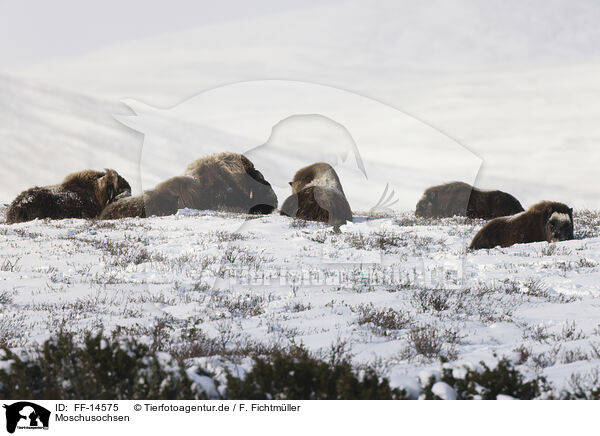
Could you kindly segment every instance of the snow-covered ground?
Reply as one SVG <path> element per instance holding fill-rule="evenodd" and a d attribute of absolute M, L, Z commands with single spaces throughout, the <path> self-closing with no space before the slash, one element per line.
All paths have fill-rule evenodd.
<path fill-rule="evenodd" d="M 357 219 L 338 235 L 317 224 L 304 225 L 276 215 L 245 222 L 241 217 L 183 210 L 175 217 L 100 223 L 72 220 L 0 226 L 0 335 L 13 347 L 29 347 L 63 326 L 70 329 L 130 327 L 143 335 L 161 318 L 172 322 L 171 339 L 195 324 L 210 337 L 233 347 L 249 343 L 302 342 L 315 351 L 345 340 L 357 364 L 373 364 L 389 375 L 394 385 L 412 387 L 420 370 L 437 366 L 439 355 L 473 364 L 501 355 L 518 355 L 525 372 L 543 372 L 560 389 L 574 372 L 586 373 L 598 366 L 599 219 L 600 199 L 597 182 L 600 163 L 600 4 L 594 1 L 538 0 L 453 1 L 417 1 L 340 2 L 216 24 L 117 44 L 78 57 L 3 69 L 0 76 L 1 203 L 9 203 L 19 192 L 32 186 L 58 183 L 67 173 L 84 168 L 114 168 L 128 180 L 136 193 L 180 172 L 189 161 L 216 151 L 246 152 L 274 187 L 281 203 L 289 193 L 288 181 L 297 169 L 315 160 L 330 160 L 336 167 Z M 482 223 L 455 219 L 436 221 L 415 220 L 411 213 L 421 193 L 431 185 L 458 179 L 514 194 L 526 207 L 544 199 L 564 202 L 576 208 L 576 240 L 557 244 L 539 243 L 467 254 L 464 247 Z M 353 272 L 338 285 L 282 279 L 275 273 L 309 270 Z M 384 219 L 365 218 L 389 183 L 398 201 Z M 254 270 L 276 274 L 269 285 L 225 280 L 226 272 L 243 274 Z M 353 274 L 373 271 L 398 280 L 376 284 Z M 268 79 L 285 85 L 277 89 L 260 88 Z M 355 150 L 360 154 L 366 172 L 358 168 Z"/>
<path fill-rule="evenodd" d="M 334 344 L 343 344 L 356 365 L 373 365 L 397 385 L 416 395 L 418 375 L 424 369 L 438 369 L 440 356 L 457 365 L 477 365 L 481 360 L 492 363 L 504 355 L 516 361 L 526 374 L 544 373 L 557 389 L 565 387 L 572 373 L 588 373 L 600 364 L 600 307 L 597 302 L 600 294 L 600 218 L 597 213 L 579 212 L 577 240 L 555 244 L 539 243 L 467 253 L 465 247 L 482 222 L 462 219 L 420 220 L 407 213 L 393 218 L 370 218 L 358 216 L 338 234 L 325 226 L 274 215 L 249 220 L 237 231 L 245 216 L 183 210 L 171 217 L 97 222 L 69 220 L 0 226 L 0 279 L 2 307 L 0 338 L 11 347 L 26 348 L 49 337 L 62 328 L 72 332 L 124 329 L 147 339 L 158 322 L 166 322 L 164 343 L 176 343 L 192 331 L 200 330 L 205 338 L 230 350 L 302 343 L 314 352 L 327 352 Z M 189 354 L 189 363 L 199 362 L 215 371 L 239 357 L 210 356 L 208 349 Z"/>

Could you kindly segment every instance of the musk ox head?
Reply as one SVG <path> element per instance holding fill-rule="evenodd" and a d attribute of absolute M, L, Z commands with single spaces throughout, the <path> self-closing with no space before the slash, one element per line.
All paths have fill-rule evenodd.
<path fill-rule="evenodd" d="M 254 165 L 249 159 L 242 155 L 241 156 L 241 160 L 246 173 L 251 179 L 249 186 L 249 197 L 251 200 L 251 204 L 249 210 L 249 214 L 271 214 L 278 204 L 278 201 L 270 183 L 266 181 L 262 173 L 254 167 Z"/>
<path fill-rule="evenodd" d="M 556 242 L 574 239 L 574 230 L 572 214 L 572 209 L 570 209 L 568 213 L 558 212 L 553 212 L 549 207 L 546 213 L 545 233 L 547 242 Z"/>
<path fill-rule="evenodd" d="M 436 200 L 430 197 L 435 196 L 435 193 L 431 192 L 425 192 L 417 204 L 416 207 L 415 215 L 421 217 L 428 217 L 433 216 L 434 212 L 434 201 Z"/>
<path fill-rule="evenodd" d="M 128 182 L 113 169 L 105 169 L 105 173 L 97 179 L 97 189 L 96 193 L 98 201 L 102 208 L 114 201 L 121 198 L 127 197 L 131 195 L 131 188 Z"/>

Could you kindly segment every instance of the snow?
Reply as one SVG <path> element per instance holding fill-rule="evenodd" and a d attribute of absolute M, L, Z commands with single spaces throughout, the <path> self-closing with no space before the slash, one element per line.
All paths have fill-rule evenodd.
<path fill-rule="evenodd" d="M 439 397 L 440 399 L 445 400 L 457 400 L 457 395 L 455 391 L 451 386 L 444 382 L 436 382 L 432 387 L 432 393 Z"/>
<path fill-rule="evenodd" d="M 496 399 L 499 400 L 516 400 L 516 398 L 506 395 L 499 394 Z"/>
<path fill-rule="evenodd" d="M 169 320 L 167 345 L 193 326 L 206 336 L 233 348 L 247 344 L 303 344 L 310 350 L 322 354 L 341 341 L 346 343 L 355 365 L 373 364 L 397 386 L 417 397 L 419 388 L 433 376 L 439 381 L 439 355 L 448 358 L 457 378 L 465 366 L 477 369 L 481 360 L 492 366 L 500 356 L 512 359 L 529 377 L 541 371 L 560 390 L 573 373 L 587 373 L 600 365 L 594 346 L 600 341 L 599 317 L 600 237 L 593 223 L 597 236 L 554 244 L 540 243 L 517 245 L 510 248 L 465 252 L 465 247 L 482 222 L 457 218 L 434 221 L 416 220 L 409 213 L 371 221 L 364 219 L 342 227 L 340 235 L 318 222 L 299 226 L 290 218 L 274 215 L 251 219 L 238 229 L 226 230 L 231 221 L 243 220 L 245 216 L 199 211 L 167 217 L 98 222 L 79 220 L 39 221 L 14 225 L 0 224 L 0 262 L 18 260 L 16 267 L 0 270 L 0 283 L 5 301 L 0 319 L 1 333 L 14 348 L 42 342 L 63 326 L 76 333 L 102 328 L 152 328 L 158 320 Z M 367 307 L 374 311 L 393 310 L 408 321 L 380 327 L 377 320 L 361 321 Z M 416 329 L 439 338 L 439 349 L 430 355 L 420 352 L 413 336 Z M 576 232 L 590 230 L 589 225 L 576 221 Z M 580 267 L 582 257 L 589 262 Z"/>
<path fill-rule="evenodd" d="M 421 376 L 439 372 L 439 360 L 417 352 L 410 329 L 427 328 L 441 335 L 439 354 L 451 359 L 454 377 L 484 361 L 491 366 L 499 356 L 509 356 L 527 375 L 543 374 L 559 389 L 576 373 L 587 374 L 600 366 L 596 350 L 599 339 L 600 241 L 598 215 L 585 209 L 600 209 L 597 181 L 600 101 L 600 3 L 561 0 L 420 2 L 384 0 L 327 5 L 226 22 L 110 46 L 82 56 L 4 70 L 0 76 L 1 202 L 6 204 L 27 187 L 57 184 L 67 173 L 85 168 L 114 168 L 129 181 L 135 194 L 183 171 L 187 163 L 209 153 L 228 150 L 246 153 L 272 184 L 281 204 L 290 191 L 287 183 L 299 167 L 322 159 L 334 164 L 356 216 L 338 235 L 317 223 L 304 226 L 277 215 L 248 220 L 242 216 L 184 209 L 171 217 L 103 223 L 69 220 L 0 226 L 0 333 L 13 348 L 24 348 L 48 338 L 61 324 L 76 332 L 103 327 L 151 328 L 158 318 L 174 322 L 173 338 L 191 323 L 211 338 L 286 344 L 292 339 L 314 351 L 326 350 L 337 341 L 347 341 L 356 364 L 374 364 L 397 386 L 418 397 Z M 459 179 L 486 189 L 501 189 L 514 195 L 527 207 L 541 200 L 562 201 L 575 208 L 575 240 L 553 244 L 537 243 L 468 253 L 465 248 L 483 222 L 458 219 L 416 221 L 411 211 L 427 186 Z M 358 321 L 367 305 L 408 315 L 408 323 L 395 329 Z M 197 364 L 221 374 L 224 367 L 247 371 L 249 362 L 237 366 L 223 357 L 211 356 Z M 374 208 L 388 185 L 399 201 L 389 211 Z M 391 270 L 394 283 L 370 281 L 370 272 L 385 276 Z M 219 276 L 222 266 L 239 275 L 237 280 Z M 207 392 L 214 392 L 205 379 L 197 379 Z"/>
<path fill-rule="evenodd" d="M 202 375 L 198 375 L 196 371 L 197 368 L 192 367 L 187 370 L 186 373 L 191 380 L 197 385 L 201 387 L 201 391 L 205 392 L 209 399 L 216 399 L 220 398 L 217 388 L 212 378 Z"/>

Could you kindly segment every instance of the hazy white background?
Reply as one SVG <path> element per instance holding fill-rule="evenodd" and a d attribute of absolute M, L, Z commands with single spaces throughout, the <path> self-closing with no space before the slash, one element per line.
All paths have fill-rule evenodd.
<path fill-rule="evenodd" d="M 476 183 L 483 188 L 500 188 L 514 193 L 526 206 L 543 199 L 561 200 L 580 208 L 600 208 L 597 187 L 600 99 L 600 3 L 594 1 L 540 0 L 515 1 L 429 0 L 421 2 L 384 0 L 380 1 L 292 2 L 153 2 L 76 2 L 6 1 L 0 3 L 1 96 L 4 122 L 0 126 L 0 139 L 6 155 L 4 171 L 10 183 L 0 189 L 0 197 L 5 201 L 32 184 L 53 183 L 66 172 L 86 166 L 113 166 L 129 178 L 137 190 L 143 188 L 140 165 L 142 137 L 113 120 L 112 113 L 129 113 L 119 101 L 126 98 L 167 109 L 210 88 L 246 80 L 283 79 L 318 83 L 353 92 L 390 105 L 423 122 L 460 144 L 483 161 Z M 448 181 L 446 173 L 425 177 L 403 172 L 405 157 L 400 146 L 397 153 L 398 180 L 412 183 L 397 187 L 402 210 L 411 209 L 422 191 L 432 183 Z M 171 143 L 168 154 L 177 155 L 194 144 L 169 140 L 182 132 L 165 130 L 159 133 L 159 142 Z M 161 171 L 177 175 L 182 169 L 176 164 Z M 445 157 L 430 153 L 432 161 L 445 163 Z M 290 174 L 301 164 L 290 163 Z M 475 177 L 469 169 L 463 179 Z M 163 177 L 156 172 L 150 179 Z"/>

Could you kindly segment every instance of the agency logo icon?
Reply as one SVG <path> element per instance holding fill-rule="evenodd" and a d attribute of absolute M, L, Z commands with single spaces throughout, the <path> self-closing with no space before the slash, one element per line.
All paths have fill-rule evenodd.
<path fill-rule="evenodd" d="M 8 433 L 14 433 L 16 429 L 48 429 L 51 412 L 43 407 L 31 402 L 21 401 L 23 402 L 17 402 L 10 405 L 4 405 L 6 417 L 6 429 Z"/>

